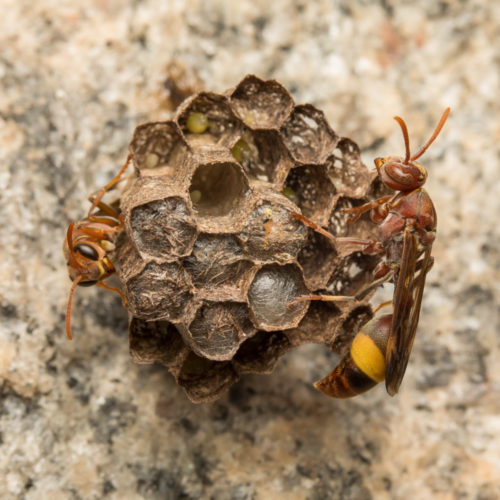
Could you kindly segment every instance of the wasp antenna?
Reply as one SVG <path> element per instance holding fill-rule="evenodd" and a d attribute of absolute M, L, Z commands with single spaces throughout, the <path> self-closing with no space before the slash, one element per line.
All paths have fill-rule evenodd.
<path fill-rule="evenodd" d="M 75 224 L 74 222 L 71 222 L 68 227 L 67 232 L 67 238 L 68 248 L 71 254 L 73 253 L 73 246 L 72 237 L 73 231 Z"/>
<path fill-rule="evenodd" d="M 407 127 L 404 121 L 401 117 L 397 116 L 393 117 L 399 124 L 402 130 L 403 135 L 405 144 L 406 154 L 404 163 L 406 164 L 409 162 L 410 158 L 410 153 L 409 136 Z"/>
<path fill-rule="evenodd" d="M 74 256 L 73 236 L 73 232 L 75 224 L 74 222 L 71 222 L 68 227 L 67 234 L 66 239 L 67 237 L 67 242 L 69 253 L 68 260 L 68 264 L 74 267 L 78 267 L 78 264 Z"/>
<path fill-rule="evenodd" d="M 83 277 L 80 274 L 74 281 L 71 288 L 68 301 L 66 315 L 66 331 L 68 338 L 68 339 L 72 340 L 71 327 L 71 318 L 72 300 L 74 293 L 74 291 L 76 287 Z"/>
<path fill-rule="evenodd" d="M 450 113 L 450 107 L 445 109 L 445 110 L 434 132 L 430 138 L 427 142 L 410 160 L 413 161 L 421 157 L 436 138 L 442 129 Z"/>

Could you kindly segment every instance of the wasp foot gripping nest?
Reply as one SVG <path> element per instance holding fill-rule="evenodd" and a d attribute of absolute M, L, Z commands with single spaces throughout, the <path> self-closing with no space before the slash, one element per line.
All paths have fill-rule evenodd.
<path fill-rule="evenodd" d="M 336 304 L 321 302 L 301 302 L 290 308 L 289 304 L 299 297 L 313 293 L 351 295 L 372 281 L 372 271 L 380 259 L 355 252 L 340 253 L 333 243 L 292 216 L 297 211 L 336 235 L 347 236 L 352 230 L 342 209 L 366 203 L 381 187 L 360 161 L 359 147 L 349 139 L 339 137 L 329 126 L 322 112 L 310 105 L 295 105 L 289 93 L 279 83 L 248 76 L 233 90 L 221 95 L 204 91 L 184 100 L 171 121 L 147 123 L 136 128 L 130 147 L 135 173 L 120 201 L 125 227 L 117 241 L 116 264 L 130 312 L 130 352 L 135 363 L 161 363 L 168 368 L 193 402 L 211 401 L 229 388 L 244 373 L 270 373 L 283 353 L 306 342 L 322 343 L 336 352 L 343 352 L 360 326 L 373 315 L 367 302 L 352 301 Z M 355 235 L 360 238 L 373 238 L 376 228 L 366 220 L 356 224 Z"/>

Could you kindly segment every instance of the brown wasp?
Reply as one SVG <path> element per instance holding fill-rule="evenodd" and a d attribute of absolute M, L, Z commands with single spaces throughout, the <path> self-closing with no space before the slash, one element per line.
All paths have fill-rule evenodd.
<path fill-rule="evenodd" d="M 376 316 L 364 326 L 354 338 L 349 352 L 328 376 L 317 382 L 315 386 L 329 396 L 343 398 L 351 397 L 366 391 L 385 379 L 387 392 L 392 396 L 397 393 L 404 375 L 414 340 L 419 317 L 426 276 L 433 264 L 431 250 L 436 233 L 437 219 L 435 209 L 430 196 L 422 187 L 427 177 L 427 170 L 415 160 L 420 158 L 437 137 L 450 113 L 451 108 L 447 108 L 430 138 L 418 152 L 411 156 L 408 131 L 405 122 L 398 116 L 394 117 L 402 129 L 406 152 L 405 157 L 375 158 L 375 165 L 381 181 L 395 193 L 347 210 L 352 216 L 348 222 L 353 223 L 363 214 L 369 211 L 373 222 L 379 225 L 380 241 L 342 237 L 336 238 L 300 214 L 293 216 L 340 245 L 359 246 L 362 252 L 373 255 L 383 254 L 384 258 L 374 271 L 374 281 L 352 297 L 320 295 L 301 296 L 294 303 L 309 300 L 341 301 L 364 298 L 373 289 L 386 282 L 392 282 L 394 286 L 393 300 L 379 305 L 373 312 L 384 306 L 392 304 L 393 314 Z"/>
<path fill-rule="evenodd" d="M 63 245 L 63 250 L 67 263 L 70 278 L 73 282 L 69 295 L 66 316 L 66 331 L 68 338 L 72 340 L 71 327 L 71 310 L 74 291 L 77 285 L 84 286 L 96 285 L 105 289 L 113 291 L 120 295 L 125 306 L 126 300 L 121 291 L 102 282 L 115 272 L 115 268 L 109 257 L 110 253 L 114 251 L 117 236 L 124 226 L 124 221 L 118 210 L 107 204 L 102 202 L 104 195 L 117 184 L 128 166 L 131 158 L 129 155 L 125 164 L 116 176 L 106 185 L 89 198 L 91 205 L 87 217 L 76 223 L 70 222 Z"/>

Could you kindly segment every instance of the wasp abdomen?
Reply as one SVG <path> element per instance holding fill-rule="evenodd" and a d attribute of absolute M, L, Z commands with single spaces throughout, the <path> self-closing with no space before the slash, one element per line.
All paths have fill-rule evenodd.
<path fill-rule="evenodd" d="M 349 398 L 367 391 L 384 380 L 386 367 L 385 359 L 387 344 L 393 315 L 385 315 L 373 319 L 365 325 L 354 338 L 349 352 L 329 375 L 315 383 L 315 387 L 329 396 L 339 398 Z"/>

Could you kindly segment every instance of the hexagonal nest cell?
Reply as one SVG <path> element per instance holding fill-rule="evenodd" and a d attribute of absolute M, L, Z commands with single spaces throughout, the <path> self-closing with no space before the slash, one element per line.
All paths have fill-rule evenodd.
<path fill-rule="evenodd" d="M 135 363 L 159 363 L 166 366 L 193 402 L 214 401 L 245 373 L 269 373 L 288 350 L 307 342 L 321 343 L 341 353 L 356 333 L 356 329 L 370 318 L 371 310 L 367 302 L 292 302 L 305 294 L 352 293 L 371 282 L 371 273 L 380 258 L 366 256 L 353 249 L 343 249 L 293 216 L 301 213 L 335 235 L 355 234 L 359 238 L 373 237 L 376 230 L 364 215 L 356 224 L 348 224 L 343 208 L 367 202 L 380 187 L 361 162 L 357 144 L 334 133 L 321 111 L 310 105 L 295 105 L 289 93 L 278 83 L 248 76 L 234 89 L 222 94 L 203 92 L 186 99 L 170 121 L 144 124 L 136 128 L 130 146 L 135 172 L 124 188 L 120 204 L 125 229 L 119 236 L 114 259 L 130 313 L 130 352 Z"/>

